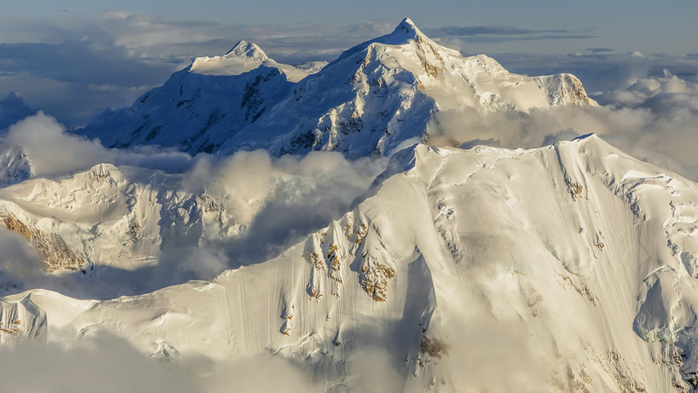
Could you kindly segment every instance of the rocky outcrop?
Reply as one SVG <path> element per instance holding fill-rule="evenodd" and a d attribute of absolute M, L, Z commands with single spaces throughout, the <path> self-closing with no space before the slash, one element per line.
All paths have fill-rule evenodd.
<path fill-rule="evenodd" d="M 6 229 L 16 233 L 24 237 L 35 250 L 44 263 L 44 270 L 49 273 L 61 270 L 77 271 L 79 270 L 84 272 L 88 262 L 84 255 L 75 251 L 69 247 L 61 236 L 55 233 L 47 233 L 33 227 L 21 221 L 14 215 L 10 213 L 0 213 L 0 225 Z"/>
<path fill-rule="evenodd" d="M 387 300 L 389 282 L 396 276 L 394 261 L 383 245 L 380 233 L 376 227 L 372 226 L 366 217 L 361 215 L 357 212 L 350 212 L 341 219 L 332 223 L 328 228 L 320 231 L 309 236 L 306 241 L 305 257 L 311 265 L 309 280 L 307 286 L 307 292 L 310 297 L 320 301 L 325 294 L 325 285 L 330 286 L 332 295 L 340 297 L 340 289 L 349 274 L 356 275 L 360 286 L 371 298 L 380 303 Z"/>

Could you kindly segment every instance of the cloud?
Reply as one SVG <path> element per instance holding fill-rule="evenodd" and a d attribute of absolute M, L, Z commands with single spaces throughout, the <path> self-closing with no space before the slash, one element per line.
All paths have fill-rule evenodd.
<path fill-rule="evenodd" d="M 61 82 L 92 84 L 100 85 L 117 83 L 121 86 L 130 87 L 138 87 L 152 82 L 172 68 L 161 65 L 151 65 L 139 59 L 129 57 L 126 49 L 117 45 L 110 45 L 84 37 L 80 39 L 67 40 L 60 44 L 32 43 L 22 43 L 0 44 L 0 67 L 4 72 L 15 73 L 28 73 L 32 75 L 51 78 Z"/>
<path fill-rule="evenodd" d="M 495 44 L 508 42 L 525 41 L 563 40 L 572 40 L 596 38 L 596 36 L 587 34 L 539 34 L 541 35 L 521 36 L 501 36 L 497 35 L 489 36 L 479 36 L 463 39 L 464 43 L 486 43 Z"/>
<path fill-rule="evenodd" d="M 538 30 L 524 29 L 510 26 L 496 25 L 489 25 L 487 26 L 449 26 L 437 28 L 424 29 L 424 32 L 435 37 L 446 36 L 467 36 L 490 35 L 528 35 L 546 33 L 570 33 L 570 30 Z"/>
<path fill-rule="evenodd" d="M 388 354 L 377 350 L 355 352 L 343 365 L 349 377 L 324 374 L 318 375 L 310 362 L 285 358 L 281 355 L 256 355 L 238 358 L 231 361 L 216 361 L 202 357 L 189 356 L 185 358 L 176 357 L 169 359 L 147 355 L 135 348 L 128 341 L 94 327 L 77 339 L 67 331 L 55 330 L 51 332 L 52 339 L 46 344 L 24 341 L 0 347 L 0 366 L 4 373 L 3 386 L 6 391 L 25 392 L 61 392 L 82 393 L 101 392 L 105 393 L 136 392 L 170 393 L 283 392 L 291 393 L 359 391 L 369 393 L 388 393 L 404 391 L 404 378 L 392 367 Z M 324 378 L 339 380 L 334 385 Z"/>
<path fill-rule="evenodd" d="M 371 393 L 396 393 L 405 391 L 405 377 L 398 372 L 394 367 L 395 361 L 395 356 L 377 349 L 371 350 L 360 350 L 355 352 L 351 355 L 346 363 L 348 378 L 341 384 L 348 389 L 329 390 L 332 392 L 338 391 L 342 392 L 347 391 L 355 391 Z"/>
<path fill-rule="evenodd" d="M 377 175 L 385 168 L 386 160 L 359 159 L 351 162 L 336 152 L 312 152 L 305 157 L 294 156 L 272 157 L 264 149 L 250 152 L 241 151 L 228 158 L 218 161 L 210 157 L 198 160 L 195 166 L 183 176 L 182 187 L 192 192 L 203 192 L 212 196 L 226 213 L 228 223 L 235 223 L 242 233 L 218 240 L 213 238 L 205 248 L 185 246 L 164 249 L 157 267 L 146 272 L 137 272 L 140 278 L 149 277 L 142 287 L 157 288 L 163 285 L 163 281 L 178 282 L 194 279 L 213 279 L 223 270 L 270 260 L 304 239 L 308 233 L 321 229 L 350 210 L 358 198 L 363 196 Z"/>
<path fill-rule="evenodd" d="M 128 165 L 154 169 L 165 170 L 169 172 L 182 172 L 187 170 L 195 163 L 195 159 L 185 153 L 169 149 L 165 149 L 154 146 L 148 146 L 127 150 L 109 149 L 105 148 L 97 141 L 92 141 L 78 135 L 67 133 L 65 128 L 54 118 L 40 112 L 9 127 L 8 131 L 3 140 L 6 146 L 11 147 L 15 146 L 24 148 L 27 152 L 34 176 L 43 177 L 62 177 L 79 171 L 88 169 L 100 163 L 110 163 L 118 165 Z"/>
<path fill-rule="evenodd" d="M 453 317 L 441 327 L 448 339 L 449 350 L 448 355 L 439 360 L 439 365 L 449 379 L 446 384 L 455 387 L 457 391 L 480 391 L 486 386 L 486 391 L 501 392 L 519 391 L 525 385 L 525 391 L 540 392 L 550 391 L 548 370 L 541 367 L 540 357 L 530 339 L 531 334 L 526 332 L 529 327 L 521 320 L 509 320 L 505 318 L 497 318 L 491 315 L 489 310 L 478 310 L 475 318 Z"/>
<path fill-rule="evenodd" d="M 586 51 L 595 54 L 600 53 L 613 52 L 614 50 L 610 48 L 587 48 Z"/>
<path fill-rule="evenodd" d="M 672 75 L 658 78 L 641 79 L 627 89 L 610 92 L 603 95 L 608 106 L 584 108 L 571 106 L 554 108 L 547 110 L 533 110 L 529 113 L 479 113 L 475 111 L 445 111 L 437 114 L 436 126 L 440 131 L 432 134 L 428 143 L 468 147 L 481 143 L 509 148 L 534 148 L 588 133 L 595 133 L 633 156 L 678 173 L 694 181 L 698 180 L 698 158 L 695 154 L 695 148 L 698 144 L 698 96 L 694 95 L 695 85 Z M 668 93 L 663 91 L 677 91 Z"/>
<path fill-rule="evenodd" d="M 40 270 L 43 265 L 35 251 L 31 248 L 24 237 L 8 230 L 4 228 L 0 228 L 0 250 L 2 250 L 2 257 L 0 257 L 0 295 L 11 294 L 21 292 L 24 288 L 24 280 L 28 277 L 36 275 Z"/>
<path fill-rule="evenodd" d="M 254 356 L 235 361 L 221 364 L 214 367 L 213 376 L 206 379 L 206 391 L 211 392 L 286 392 L 291 393 L 324 392 L 324 384 L 316 381 L 317 377 L 299 367 L 295 367 L 289 362 L 279 356 Z"/>
<path fill-rule="evenodd" d="M 95 337 L 85 338 L 73 343 L 74 337 L 67 337 L 62 345 L 54 344 L 43 345 L 31 342 L 19 342 L 15 347 L 5 346 L 0 347 L 0 367 L 3 371 L 3 390 L 10 392 L 64 392 L 81 393 L 98 392 L 111 393 L 144 391 L 153 392 L 179 392 L 186 393 L 203 391 L 197 380 L 187 369 L 170 367 L 150 359 L 134 349 L 125 341 L 111 336 L 101 335 Z"/>
<path fill-rule="evenodd" d="M 645 107 L 650 109 L 655 113 L 668 117 L 674 116 L 675 112 L 685 109 L 697 110 L 696 101 L 698 97 L 698 83 L 684 79 L 671 73 L 668 69 L 664 69 L 661 76 L 638 78 L 629 86 L 625 89 L 616 89 L 602 93 L 597 97 L 600 103 L 617 107 Z"/>
<path fill-rule="evenodd" d="M 584 32 L 557 29 L 549 30 L 536 30 L 519 28 L 511 26 L 495 25 L 488 25 L 486 26 L 449 26 L 437 28 L 427 28 L 423 31 L 432 38 L 461 47 L 469 43 L 500 43 L 516 41 L 562 40 L 572 40 L 593 38 L 597 37 Z"/>

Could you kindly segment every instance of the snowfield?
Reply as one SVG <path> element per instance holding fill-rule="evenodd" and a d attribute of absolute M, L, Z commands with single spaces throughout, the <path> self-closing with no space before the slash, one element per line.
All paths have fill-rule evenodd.
<path fill-rule="evenodd" d="M 200 165 L 185 174 L 105 162 L 68 176 L 34 176 L 31 157 L 19 146 L 3 147 L 0 176 L 0 220 L 7 261 L 21 257 L 34 263 L 0 271 L 0 346 L 21 352 L 26 341 L 67 348 L 105 335 L 132 346 L 143 357 L 201 379 L 204 392 L 243 389 L 242 376 L 226 380 L 223 365 L 251 372 L 247 391 L 269 391 L 281 361 L 293 371 L 285 390 L 327 392 L 369 391 L 440 392 L 488 391 L 565 392 L 693 392 L 698 384 L 698 183 L 629 156 L 593 134 L 535 149 L 506 149 L 479 145 L 469 148 L 434 146 L 424 143 L 443 132 L 434 115 L 441 110 L 520 113 L 563 105 L 596 106 L 573 75 L 534 77 L 511 74 L 487 56 L 465 57 L 430 40 L 407 18 L 389 35 L 355 46 L 331 63 L 295 67 L 274 62 L 256 45 L 242 41 L 226 55 L 199 59 L 127 108 L 107 112 L 80 132 L 109 146 L 162 145 L 193 153 L 212 152 L 223 162 L 245 162 L 246 171 L 226 171 Z M 304 218 L 333 217 L 319 225 L 291 226 L 293 237 L 277 235 L 289 210 L 312 205 L 323 212 Z M 272 258 L 245 259 L 229 246 L 256 248 L 269 243 L 275 246 Z M 362 169 L 379 165 L 381 172 L 362 175 Z M 266 175 L 252 169 L 279 167 Z M 200 270 L 180 272 L 185 262 Z M 303 154 L 303 159 L 287 158 L 286 153 Z M 273 228 L 256 231 L 262 221 Z M 241 259 L 210 264 L 233 256 Z"/>

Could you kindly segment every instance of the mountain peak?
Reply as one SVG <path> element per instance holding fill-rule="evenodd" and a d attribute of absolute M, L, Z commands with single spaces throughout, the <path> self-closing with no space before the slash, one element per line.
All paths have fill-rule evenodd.
<path fill-rule="evenodd" d="M 420 38 L 424 39 L 428 39 L 414 23 L 410 18 L 405 18 L 398 24 L 392 33 L 386 36 L 386 43 L 393 44 L 400 44 L 410 40 L 417 40 Z"/>
<path fill-rule="evenodd" d="M 253 43 L 244 40 L 240 40 L 234 45 L 232 49 L 225 54 L 225 57 L 229 57 L 234 56 L 253 59 L 262 62 L 268 60 L 269 58 L 266 54 L 260 47 Z"/>
<path fill-rule="evenodd" d="M 266 62 L 271 60 L 261 48 L 253 43 L 241 40 L 234 45 L 232 49 L 222 56 L 207 57 L 207 56 L 195 58 L 190 67 L 190 72 L 207 75 L 236 75 L 253 70 Z"/>
<path fill-rule="evenodd" d="M 402 30 L 406 32 L 408 34 L 410 29 L 411 30 L 419 31 L 419 30 L 414 23 L 410 18 L 404 18 L 396 28 L 395 31 Z"/>

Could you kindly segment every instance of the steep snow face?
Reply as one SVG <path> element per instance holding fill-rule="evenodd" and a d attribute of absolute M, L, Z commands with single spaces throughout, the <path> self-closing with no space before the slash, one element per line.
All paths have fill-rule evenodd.
<path fill-rule="evenodd" d="M 13 184 L 18 183 L 30 178 L 33 174 L 31 162 L 25 149 L 14 146 L 10 146 L 0 142 L 0 188 Z"/>
<path fill-rule="evenodd" d="M 287 94 L 294 83 L 308 75 L 309 71 L 277 63 L 270 59 L 256 45 L 241 41 L 227 54 L 223 56 L 196 58 L 190 67 L 173 74 L 164 86 L 153 89 L 137 99 L 131 107 L 106 111 L 91 124 L 78 132 L 92 138 L 98 138 L 106 147 L 123 147 L 152 144 L 177 147 L 191 154 L 216 151 L 222 143 L 247 125 L 254 123 L 262 114 Z"/>
<path fill-rule="evenodd" d="M 233 76 L 210 76 L 192 73 L 187 69 L 175 73 L 164 86 L 154 89 L 138 99 L 132 107 L 106 112 L 91 125 L 80 131 L 89 137 L 99 139 L 106 147 L 126 147 L 136 145 L 156 144 L 164 146 L 176 146 L 189 153 L 213 152 L 228 138 L 247 125 L 252 123 L 290 90 L 292 84 L 279 69 L 261 66 L 252 71 Z"/>
<path fill-rule="evenodd" d="M 698 185 L 628 156 L 594 136 L 532 150 L 510 150 L 482 147 L 465 150 L 416 145 L 394 155 L 385 174 L 377 179 L 369 197 L 347 214 L 270 261 L 225 272 L 212 282 L 195 282 L 169 287 L 146 295 L 93 303 L 83 311 L 71 305 L 69 316 L 59 304 L 70 300 L 41 290 L 2 299 L 9 304 L 27 298 L 48 314 L 48 340 L 52 340 L 52 313 L 57 313 L 61 326 L 82 333 L 102 329 L 126 338 L 147 354 L 175 353 L 182 357 L 204 356 L 221 361 L 270 352 L 304 364 L 328 380 L 327 386 L 356 383 L 362 377 L 343 366 L 347 360 L 360 357 L 363 350 L 380 348 L 389 354 L 391 366 L 402 375 L 399 391 L 514 390 L 523 385 L 534 391 L 688 391 L 694 386 L 697 369 L 695 337 L 698 241 L 696 235 Z"/>
<path fill-rule="evenodd" d="M 45 342 L 47 337 L 47 320 L 46 313 L 30 300 L 32 299 L 28 296 L 17 301 L 9 302 L 0 301 L 0 345 L 5 346 L 13 346 L 20 340 L 29 340 Z"/>
<path fill-rule="evenodd" d="M 422 33 L 408 18 L 391 33 L 351 48 L 326 67 L 317 63 L 296 67 L 279 64 L 270 59 L 256 45 L 242 41 L 224 56 L 197 58 L 190 67 L 173 75 L 166 85 L 144 95 L 130 108 L 104 113 L 93 124 L 77 132 L 100 139 L 108 146 L 129 146 L 141 144 L 156 144 L 179 147 L 188 152 L 222 152 L 227 154 L 242 149 L 266 148 L 277 155 L 288 153 L 303 153 L 313 150 L 338 150 L 351 158 L 386 155 L 408 140 L 420 140 L 431 132 L 439 132 L 432 115 L 437 111 L 475 108 L 480 111 L 521 111 L 558 105 L 597 105 L 586 94 L 579 80 L 568 74 L 540 77 L 530 77 L 509 73 L 493 59 L 486 56 L 463 57 L 460 53 L 437 44 Z"/>

